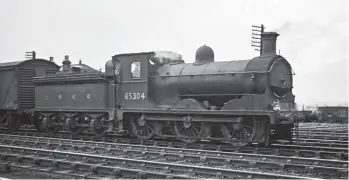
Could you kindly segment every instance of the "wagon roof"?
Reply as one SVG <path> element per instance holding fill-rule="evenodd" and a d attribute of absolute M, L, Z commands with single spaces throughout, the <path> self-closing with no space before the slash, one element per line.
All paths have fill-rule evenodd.
<path fill-rule="evenodd" d="M 31 61 L 46 61 L 50 62 L 50 61 L 43 59 L 29 59 L 27 60 L 15 61 L 0 63 L 0 68 L 5 67 L 18 66 L 23 63 Z M 52 63 L 54 63 L 53 61 Z"/>
<path fill-rule="evenodd" d="M 0 67 L 1 67 L 16 66 L 25 61 L 23 60 L 21 61 L 14 61 L 8 62 L 0 63 Z"/>

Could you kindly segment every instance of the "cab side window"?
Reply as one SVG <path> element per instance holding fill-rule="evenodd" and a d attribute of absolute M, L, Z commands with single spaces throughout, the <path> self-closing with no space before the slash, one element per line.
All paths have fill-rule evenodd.
<path fill-rule="evenodd" d="M 140 61 L 134 61 L 133 63 L 132 61 L 131 68 L 131 75 L 132 79 L 140 79 L 141 75 L 141 65 Z"/>

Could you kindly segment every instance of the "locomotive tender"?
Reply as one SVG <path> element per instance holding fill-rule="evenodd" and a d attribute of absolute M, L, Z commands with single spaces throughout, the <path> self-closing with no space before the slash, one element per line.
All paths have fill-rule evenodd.
<path fill-rule="evenodd" d="M 97 136 L 103 136 L 107 133 L 131 133 L 140 139 L 146 140 L 154 137 L 175 138 L 187 143 L 192 143 L 203 139 L 230 143 L 235 146 L 242 146 L 252 143 L 260 143 L 268 146 L 272 140 L 284 139 L 292 141 L 292 131 L 297 115 L 294 110 L 294 96 L 292 92 L 293 84 L 291 66 L 284 57 L 276 54 L 276 41 L 278 34 L 274 32 L 263 32 L 262 37 L 263 48 L 261 55 L 250 60 L 228 61 L 215 62 L 213 49 L 205 45 L 199 48 L 196 53 L 195 63 L 185 63 L 178 54 L 169 52 L 149 52 L 122 54 L 114 55 L 112 59 L 106 62 L 104 73 L 85 67 L 81 64 L 72 66 L 67 56 L 63 62 L 62 71 L 56 74 L 32 78 L 35 85 L 35 107 L 32 112 L 31 117 L 38 130 L 54 133 L 61 129 L 68 129 L 73 135 L 90 130 Z"/>

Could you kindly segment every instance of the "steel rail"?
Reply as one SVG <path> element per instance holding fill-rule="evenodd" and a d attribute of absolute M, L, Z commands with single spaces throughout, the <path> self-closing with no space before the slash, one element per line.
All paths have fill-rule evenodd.
<path fill-rule="evenodd" d="M 337 140 L 333 140 L 319 139 L 304 138 L 300 138 L 297 140 L 301 141 L 312 142 L 327 143 L 335 143 L 344 144 L 348 144 L 348 141 Z"/>
<path fill-rule="evenodd" d="M 324 131 L 336 131 L 334 132 L 339 131 L 339 132 L 344 131 L 348 131 L 348 127 L 347 126 L 348 124 L 345 125 L 336 127 L 332 127 L 326 126 L 328 127 L 321 126 L 313 127 L 305 126 L 301 126 L 300 124 L 300 129 L 305 130 L 309 130 Z"/>
<path fill-rule="evenodd" d="M 299 145 L 306 146 L 310 146 L 325 147 L 342 148 L 348 148 L 348 143 L 341 143 L 337 141 L 338 142 L 323 142 L 320 140 L 312 139 L 308 141 L 307 139 L 302 138 L 302 140 L 299 140 L 298 146 Z M 275 143 L 275 145 L 279 144 L 280 143 Z M 277 141 L 280 142 L 282 141 Z M 283 144 L 282 142 L 281 144 Z"/>
<path fill-rule="evenodd" d="M 318 135 L 310 133 L 306 134 L 303 134 L 298 137 L 303 138 L 308 138 L 317 139 L 322 140 L 320 139 L 331 140 L 337 140 L 346 141 L 348 140 L 348 136 L 344 136 L 328 135 Z"/>
<path fill-rule="evenodd" d="M 346 132 L 348 131 L 348 127 L 342 126 L 344 127 L 307 127 L 301 126 L 300 129 L 305 131 L 308 130 L 314 130 L 318 132 Z"/>
<path fill-rule="evenodd" d="M 308 138 L 310 139 L 300 138 L 302 139 L 298 139 L 298 142 L 300 142 L 296 145 L 309 146 L 325 147 L 340 148 L 348 148 L 348 145 L 349 147 L 348 141 L 334 140 L 328 140 L 322 139 L 324 140 L 318 139 L 314 139 Z M 279 140 L 278 139 L 277 144 L 290 144 L 289 141 L 285 141 Z M 295 142 L 295 139 L 292 140 Z"/>
<path fill-rule="evenodd" d="M 311 131 L 300 131 L 299 133 L 303 135 L 305 135 L 309 134 L 321 136 L 321 135 L 325 136 L 329 136 L 327 135 L 342 137 L 342 136 L 344 137 L 348 137 L 348 133 L 346 132 L 341 133 L 337 132 L 314 132 L 310 130 Z"/>
<path fill-rule="evenodd" d="M 285 147 L 290 148 L 291 146 L 291 148 L 295 147 L 305 149 L 311 150 L 309 149 L 316 150 L 333 150 L 331 151 L 335 150 L 341 152 L 346 152 L 348 151 L 348 147 L 344 148 L 340 148 L 336 147 L 336 148 L 331 147 L 317 146 L 310 146 L 302 145 L 286 144 L 276 144 L 272 146 L 277 147 Z"/>
<path fill-rule="evenodd" d="M 309 129 L 307 130 L 299 128 L 299 133 L 302 134 L 307 134 L 311 133 L 315 135 L 333 135 L 342 136 L 340 135 L 344 136 L 348 136 L 348 131 L 335 131 L 326 129 L 328 130 L 326 131 L 322 131 L 324 130 L 320 131 L 319 129 Z M 295 130 L 294 128 L 291 130 Z"/>
<path fill-rule="evenodd" d="M 70 163 L 81 168 L 88 168 L 90 173 L 94 173 L 99 170 L 106 169 L 109 171 L 117 166 L 121 166 L 124 168 L 135 168 L 143 170 L 153 171 L 162 174 L 168 174 L 165 176 L 184 174 L 184 177 L 205 178 L 248 178 L 262 178 L 305 179 L 313 179 L 309 177 L 305 177 L 289 175 L 262 172 L 250 171 L 239 169 L 229 169 L 234 167 L 233 166 L 229 166 L 230 162 L 227 162 L 228 165 L 221 167 L 212 167 L 198 166 L 194 164 L 183 164 L 146 160 L 115 157 L 100 155 L 77 152 L 69 152 L 57 150 L 51 150 L 14 146 L 4 145 L 0 145 L 0 152 L 3 157 L 11 157 L 18 161 L 28 158 L 32 160 L 35 158 L 34 164 L 40 164 L 41 162 L 54 161 L 55 163 L 54 167 L 64 164 L 66 164 L 66 169 L 78 169 L 75 167 L 71 167 Z"/>

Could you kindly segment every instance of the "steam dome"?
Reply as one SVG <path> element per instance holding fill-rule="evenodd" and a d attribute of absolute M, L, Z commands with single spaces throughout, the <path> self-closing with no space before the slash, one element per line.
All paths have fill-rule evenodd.
<path fill-rule="evenodd" d="M 210 62 L 214 62 L 214 54 L 213 49 L 208 46 L 204 45 L 199 48 L 198 49 L 196 52 L 196 56 L 195 63 L 193 63 L 197 65 L 204 64 Z"/>

